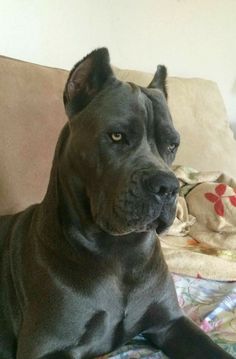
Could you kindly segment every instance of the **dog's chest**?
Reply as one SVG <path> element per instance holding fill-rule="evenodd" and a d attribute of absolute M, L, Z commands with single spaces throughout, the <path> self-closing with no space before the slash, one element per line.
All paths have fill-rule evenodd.
<path fill-rule="evenodd" d="M 93 286 L 89 285 L 89 290 L 79 291 L 64 290 L 64 303 L 63 312 L 60 316 L 64 323 L 66 317 L 67 326 L 70 327 L 70 334 L 77 335 L 75 352 L 80 354 L 84 352 L 84 357 L 88 353 L 92 356 L 97 356 L 112 350 L 126 342 L 134 336 L 138 334 L 144 329 L 143 324 L 145 313 L 153 300 L 150 288 L 143 288 L 142 285 L 134 287 L 119 281 L 116 276 L 110 276 L 97 282 Z"/>

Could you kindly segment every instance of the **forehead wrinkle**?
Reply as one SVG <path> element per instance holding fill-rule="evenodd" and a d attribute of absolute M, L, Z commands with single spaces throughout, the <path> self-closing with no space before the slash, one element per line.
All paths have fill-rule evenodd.
<path fill-rule="evenodd" d="M 151 89 L 143 88 L 143 91 L 150 100 L 152 104 L 153 112 L 154 119 L 157 118 L 156 124 L 158 127 L 163 126 L 168 126 L 173 129 L 173 123 L 171 115 L 169 110 L 168 105 L 163 93 L 161 93 L 161 91 L 155 89 Z"/>
<path fill-rule="evenodd" d="M 145 100 L 142 92 L 140 86 L 136 85 L 135 83 L 129 82 L 122 83 L 128 87 L 126 88 L 128 91 L 127 96 L 128 97 L 126 98 L 130 100 L 126 103 L 129 103 L 128 107 L 133 113 L 135 117 L 135 115 L 140 118 L 141 117 L 146 119 L 146 109 Z M 129 95 L 131 95 L 130 99 L 129 99 Z"/>
<path fill-rule="evenodd" d="M 144 119 L 144 123 L 146 128 L 147 136 L 151 135 L 154 129 L 154 112 L 152 100 L 148 97 L 146 93 L 144 92 L 142 87 L 139 87 L 140 91 L 140 95 L 142 98 L 145 114 Z"/>
<path fill-rule="evenodd" d="M 168 106 L 163 94 L 156 90 L 150 90 L 145 88 L 141 88 L 142 93 L 146 99 L 145 102 L 148 115 L 147 116 L 147 134 L 150 139 L 154 138 L 156 134 L 160 141 L 160 134 L 162 139 L 165 138 L 167 142 L 179 142 L 179 136 L 173 125 L 172 119 L 168 109 Z"/>

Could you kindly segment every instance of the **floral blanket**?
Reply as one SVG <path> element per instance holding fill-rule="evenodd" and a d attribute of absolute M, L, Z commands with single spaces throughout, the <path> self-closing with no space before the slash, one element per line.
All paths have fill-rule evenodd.
<path fill-rule="evenodd" d="M 188 316 L 197 324 L 219 345 L 236 358 L 236 282 L 230 282 L 212 281 L 199 278 L 194 278 L 176 275 L 173 275 L 180 305 Z M 125 346 L 117 351 L 103 357 L 103 359 L 139 359 L 143 358 L 154 359 L 166 359 L 167 357 L 161 352 L 148 344 L 142 336 L 138 336 Z"/>
<path fill-rule="evenodd" d="M 168 233 L 160 238 L 165 257 L 171 272 L 188 275 L 192 276 L 225 281 L 236 280 L 236 181 L 219 172 L 200 172 L 190 168 L 179 166 L 173 169 L 180 182 L 181 187 L 177 210 L 176 218 Z"/>

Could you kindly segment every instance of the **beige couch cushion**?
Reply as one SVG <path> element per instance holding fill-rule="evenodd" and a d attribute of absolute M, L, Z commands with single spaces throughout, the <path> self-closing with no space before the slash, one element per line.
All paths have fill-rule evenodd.
<path fill-rule="evenodd" d="M 0 214 L 11 213 L 20 210 L 33 203 L 41 200 L 47 187 L 52 158 L 56 141 L 60 130 L 66 120 L 62 100 L 62 92 L 67 75 L 66 71 L 53 69 L 6 58 L 0 56 L 0 106 L 1 110 L 0 117 Z"/>
<path fill-rule="evenodd" d="M 217 86 L 214 82 L 206 80 L 193 78 L 193 79 L 178 78 L 170 77 L 168 83 L 169 104 L 175 126 L 180 133 L 181 137 L 181 144 L 174 164 L 189 166 L 201 170 L 217 170 L 222 171 L 232 176 L 236 177 L 236 143 L 229 125 L 222 97 Z M 152 74 L 137 71 L 114 68 L 116 75 L 122 80 L 136 83 L 143 86 L 147 86 L 150 82 L 152 78 Z"/>
<path fill-rule="evenodd" d="M 52 159 L 56 142 L 59 132 L 66 120 L 63 106 L 62 95 L 64 86 L 68 73 L 67 71 L 45 67 L 0 56 L 0 104 L 1 108 L 0 119 L 0 214 L 11 213 L 18 211 L 33 203 L 41 201 L 45 193 L 48 182 Z M 229 128 L 222 99 L 216 85 L 210 81 L 191 79 L 169 78 L 169 101 L 175 124 L 182 137 L 182 141 L 176 163 L 194 167 L 205 170 L 216 169 L 223 170 L 236 177 L 236 144 Z M 140 72 L 115 69 L 115 72 L 120 79 L 137 82 L 138 84 L 145 85 L 151 80 L 152 75 Z"/>

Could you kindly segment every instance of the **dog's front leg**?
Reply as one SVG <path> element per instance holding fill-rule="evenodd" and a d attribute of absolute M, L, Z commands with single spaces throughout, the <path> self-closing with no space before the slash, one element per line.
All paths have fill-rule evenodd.
<path fill-rule="evenodd" d="M 163 329 L 159 330 L 154 328 L 145 333 L 145 337 L 164 352 L 170 359 L 198 359 L 202 358 L 207 359 L 232 359 L 233 357 L 227 353 L 217 345 L 201 330 L 192 322 L 186 317 L 183 316 L 171 322 Z"/>

